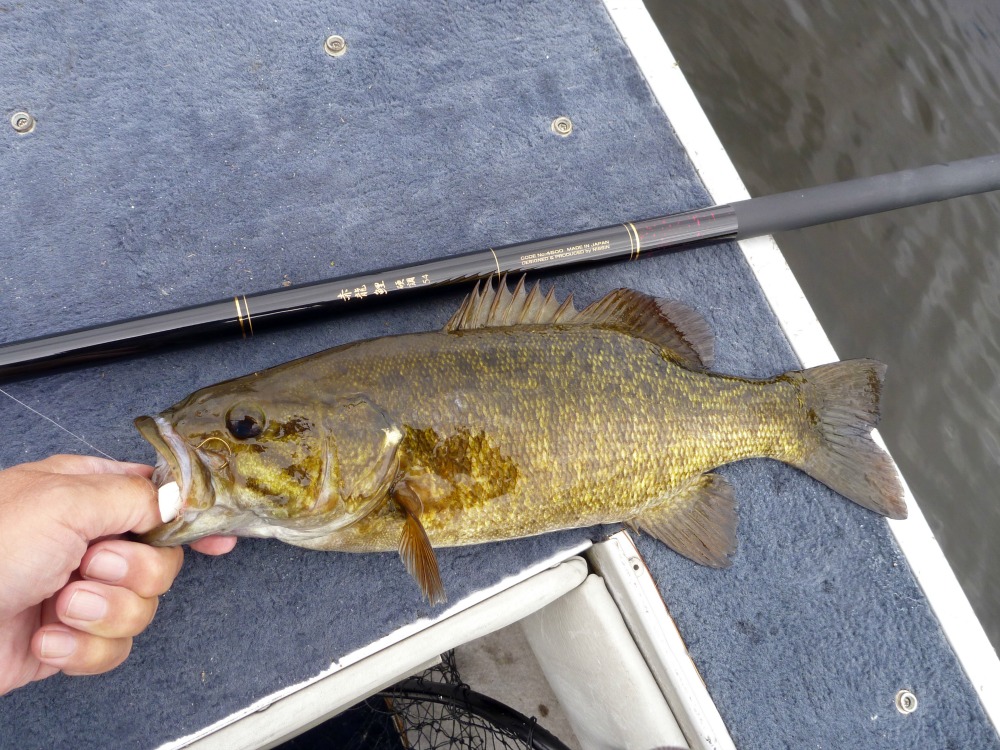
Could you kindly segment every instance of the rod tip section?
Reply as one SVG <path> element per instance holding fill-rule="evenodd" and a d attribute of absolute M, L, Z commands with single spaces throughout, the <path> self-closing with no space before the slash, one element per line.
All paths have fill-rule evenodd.
<path fill-rule="evenodd" d="M 158 500 L 160 516 L 163 523 L 167 523 L 175 519 L 179 512 L 181 505 L 181 499 L 179 485 L 175 482 L 169 482 L 158 489 Z"/>

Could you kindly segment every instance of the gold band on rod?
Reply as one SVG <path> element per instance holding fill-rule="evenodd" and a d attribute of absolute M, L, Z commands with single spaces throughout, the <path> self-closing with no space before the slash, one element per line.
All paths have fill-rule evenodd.
<path fill-rule="evenodd" d="M 244 311 L 246 315 L 247 323 L 251 337 L 254 333 L 252 325 L 252 320 L 247 300 L 244 294 L 243 299 L 243 305 Z"/>
<path fill-rule="evenodd" d="M 630 260 L 634 260 L 638 258 L 640 253 L 641 245 L 638 233 L 636 228 L 632 222 L 628 222 L 623 225 L 629 233 L 630 243 L 632 246 L 632 252 L 630 255 Z"/>
<path fill-rule="evenodd" d="M 236 306 L 237 314 L 240 327 L 243 338 L 246 338 L 246 332 L 243 321 L 243 316 L 241 307 L 240 302 L 238 297 L 234 297 L 234 302 Z"/>
<path fill-rule="evenodd" d="M 234 302 L 236 306 L 237 314 L 243 338 L 247 337 L 247 329 L 249 329 L 250 335 L 253 336 L 253 330 L 251 317 L 248 304 L 244 294 L 242 297 L 242 307 L 240 301 L 240 297 L 234 297 Z M 246 322 L 246 327 L 244 324 L 244 315 Z"/>

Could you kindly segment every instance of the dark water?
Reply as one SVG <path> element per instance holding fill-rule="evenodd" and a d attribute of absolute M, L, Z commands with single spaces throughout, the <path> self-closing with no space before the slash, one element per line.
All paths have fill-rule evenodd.
<path fill-rule="evenodd" d="M 933 163 L 1000 152 L 1000 3 L 996 0 L 787 0 L 783 2 L 647 0 L 647 5 L 751 193 L 758 195 Z M 1000 643 L 1000 236 L 1000 197 L 995 195 L 966 198 L 777 236 L 779 245 L 841 358 L 869 356 L 889 363 L 881 431 L 996 648 Z"/>

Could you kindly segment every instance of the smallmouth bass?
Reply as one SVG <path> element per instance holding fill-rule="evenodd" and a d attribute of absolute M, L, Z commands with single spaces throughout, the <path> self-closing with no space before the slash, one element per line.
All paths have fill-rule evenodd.
<path fill-rule="evenodd" d="M 520 282 L 512 293 L 503 278 L 497 288 L 477 286 L 442 330 L 358 341 L 197 391 L 158 415 L 136 418 L 137 429 L 160 453 L 153 480 L 159 485 L 177 481 L 181 497 L 180 515 L 145 536 L 152 545 L 181 545 L 211 534 L 270 537 L 310 549 L 367 552 L 396 550 L 431 604 L 445 599 L 433 548 L 511 539 L 562 529 L 621 522 L 657 538 L 681 554 L 705 565 L 724 567 L 735 549 L 736 508 L 733 489 L 713 468 L 753 456 L 773 458 L 795 466 L 861 506 L 896 519 L 906 515 L 899 478 L 889 456 L 872 441 L 885 366 L 869 359 L 839 362 L 757 381 L 710 372 L 713 337 L 703 318 L 687 308 L 628 289 L 618 289 L 581 311 Z"/>

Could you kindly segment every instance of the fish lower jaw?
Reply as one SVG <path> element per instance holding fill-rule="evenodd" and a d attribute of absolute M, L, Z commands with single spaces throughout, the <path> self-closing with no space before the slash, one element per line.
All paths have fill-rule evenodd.
<path fill-rule="evenodd" d="M 324 529 L 303 529 L 284 527 L 272 527 L 270 535 L 286 543 L 298 546 L 303 546 L 302 542 L 307 542 L 311 540 L 322 539 L 328 537 L 330 533 Z"/>
<path fill-rule="evenodd" d="M 181 507 L 175 518 L 154 529 L 143 536 L 143 540 L 155 546 L 176 546 L 193 542 L 205 537 L 217 534 L 232 534 L 240 536 L 260 536 L 251 532 L 252 522 L 241 512 L 216 505 L 206 509 Z"/>
<path fill-rule="evenodd" d="M 255 535 L 272 537 L 289 544 L 314 549 L 330 549 L 337 548 L 338 540 L 354 536 L 348 529 L 352 528 L 353 523 L 345 523 L 343 519 L 338 518 L 324 522 L 318 522 L 314 519 L 308 522 L 303 519 L 296 521 L 277 522 L 266 519 L 258 519 L 267 526 L 266 530 Z"/>

